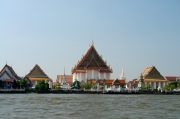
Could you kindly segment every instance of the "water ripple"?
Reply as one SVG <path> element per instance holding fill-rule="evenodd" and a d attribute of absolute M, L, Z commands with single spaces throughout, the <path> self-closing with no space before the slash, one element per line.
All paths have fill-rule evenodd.
<path fill-rule="evenodd" d="M 150 119 L 178 119 L 180 116 L 180 108 L 179 110 L 180 105 L 179 100 L 180 100 L 180 96 L 175 96 L 153 95 L 67 95 L 61 94 L 57 95 L 51 94 L 46 95 L 30 94 L 24 94 L 12 95 L 0 94 L 0 119 L 30 119 L 34 118 L 35 119 L 145 119 L 143 118 Z"/>

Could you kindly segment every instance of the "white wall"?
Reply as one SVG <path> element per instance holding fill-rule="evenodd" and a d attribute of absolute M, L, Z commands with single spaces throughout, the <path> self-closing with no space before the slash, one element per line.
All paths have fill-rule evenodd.
<path fill-rule="evenodd" d="M 81 82 L 82 80 L 87 81 L 85 80 L 96 79 L 96 80 L 103 79 L 111 79 L 111 73 L 101 73 L 97 70 L 87 70 L 86 73 L 74 73 L 73 76 L 73 83 L 75 80 L 76 79 Z"/>

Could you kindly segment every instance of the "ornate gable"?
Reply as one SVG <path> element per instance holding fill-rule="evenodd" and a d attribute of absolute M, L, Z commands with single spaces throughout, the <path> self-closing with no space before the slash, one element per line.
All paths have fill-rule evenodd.
<path fill-rule="evenodd" d="M 13 68 L 6 64 L 2 70 L 1 69 L 0 76 L 1 81 L 3 79 L 4 80 L 8 79 L 9 81 L 9 79 L 14 80 L 20 80 L 21 78 L 17 75 L 13 69 Z"/>
<path fill-rule="evenodd" d="M 107 72 L 112 73 L 112 70 L 109 66 L 108 67 L 106 63 L 98 53 L 95 48 L 93 44 L 89 49 L 85 55 L 81 60 L 75 67 L 73 70 L 73 72 L 77 70 L 81 70 L 92 69 L 97 69 L 101 72 Z"/>
<path fill-rule="evenodd" d="M 13 79 L 6 71 L 4 72 L 0 75 L 0 80 L 4 81 L 5 80 L 9 80 L 9 79 L 13 80 Z"/>
<path fill-rule="evenodd" d="M 48 77 L 40 67 L 39 65 L 35 65 L 35 66 L 30 72 L 27 76 L 26 74 L 26 77 L 31 78 L 48 78 Z"/>
<path fill-rule="evenodd" d="M 149 67 L 144 70 L 143 77 L 146 79 L 160 79 L 164 80 L 165 79 L 156 68 L 157 67 L 152 66 L 154 67 Z"/>
<path fill-rule="evenodd" d="M 113 81 L 112 84 L 113 85 L 120 85 L 120 80 L 117 79 Z"/>

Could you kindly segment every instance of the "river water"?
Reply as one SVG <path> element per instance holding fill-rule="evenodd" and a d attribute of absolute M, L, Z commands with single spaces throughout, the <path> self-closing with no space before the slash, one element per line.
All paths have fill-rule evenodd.
<path fill-rule="evenodd" d="M 72 94 L 68 95 L 62 94 L 21 94 L 0 94 L 0 119 L 180 119 L 180 96 L 174 95 L 84 95 L 80 94 L 78 95 Z"/>

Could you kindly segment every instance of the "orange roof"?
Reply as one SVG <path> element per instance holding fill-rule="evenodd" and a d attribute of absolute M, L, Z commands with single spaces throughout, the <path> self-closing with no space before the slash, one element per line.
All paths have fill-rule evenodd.
<path fill-rule="evenodd" d="M 153 65 L 152 67 L 148 67 L 144 69 L 144 73 L 142 74 L 146 75 L 150 73 L 154 67 Z"/>
<path fill-rule="evenodd" d="M 45 81 L 50 79 L 48 78 L 28 78 L 29 80 L 34 81 L 43 81 L 44 80 Z"/>

